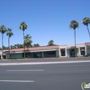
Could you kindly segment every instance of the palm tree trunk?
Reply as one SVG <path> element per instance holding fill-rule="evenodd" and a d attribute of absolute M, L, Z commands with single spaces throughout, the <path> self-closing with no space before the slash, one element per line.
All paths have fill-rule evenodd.
<path fill-rule="evenodd" d="M 28 57 L 29 59 L 29 45 L 27 48 Z"/>
<path fill-rule="evenodd" d="M 2 35 L 2 54 L 1 59 L 3 59 L 3 32 Z"/>
<path fill-rule="evenodd" d="M 87 24 L 87 30 L 90 38 L 90 32 Z"/>
<path fill-rule="evenodd" d="M 76 44 L 76 30 L 74 28 L 74 37 L 75 49 L 75 58 L 77 55 Z"/>
<path fill-rule="evenodd" d="M 23 31 L 23 45 L 24 43 L 24 29 Z M 25 57 L 25 44 L 24 46 L 24 59 Z"/>
<path fill-rule="evenodd" d="M 8 41 L 9 53 L 10 58 L 11 58 L 10 51 L 10 37 L 8 37 Z"/>
<path fill-rule="evenodd" d="M 27 59 L 28 57 L 28 45 L 27 47 Z"/>

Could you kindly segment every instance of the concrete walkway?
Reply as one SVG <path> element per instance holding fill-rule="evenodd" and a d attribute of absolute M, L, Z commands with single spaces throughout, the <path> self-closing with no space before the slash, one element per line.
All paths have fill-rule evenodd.
<path fill-rule="evenodd" d="M 71 57 L 73 58 L 69 57 L 63 57 L 59 58 L 32 58 L 20 59 L 2 59 L 5 60 L 73 60 L 80 59 L 78 60 L 85 59 L 90 59 L 90 57 Z"/>

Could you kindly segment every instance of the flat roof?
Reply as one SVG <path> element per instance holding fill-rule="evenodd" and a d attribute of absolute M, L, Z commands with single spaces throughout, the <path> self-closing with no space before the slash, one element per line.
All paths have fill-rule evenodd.
<path fill-rule="evenodd" d="M 61 45 L 48 46 L 41 46 L 35 47 L 25 48 L 25 51 L 29 50 L 30 51 L 37 51 L 42 50 L 40 51 L 46 50 L 59 49 L 60 46 L 62 48 L 62 46 L 64 46 L 63 48 L 66 48 L 64 47 L 67 46 L 65 47 L 70 46 L 74 46 L 74 44 L 68 44 L 66 45 Z M 11 49 L 10 52 L 20 52 L 24 51 L 24 48 L 14 48 L 16 49 Z M 90 46 L 90 42 L 85 42 L 87 43 L 77 44 L 78 45 L 85 45 Z M 7 51 L 6 52 L 9 50 L 3 50 L 3 52 Z"/>
<path fill-rule="evenodd" d="M 25 48 L 26 52 L 27 50 L 32 51 L 45 50 L 54 49 L 58 49 L 60 47 L 57 45 L 53 46 L 45 46 L 35 47 Z M 15 52 L 13 51 L 19 52 L 24 50 L 24 48 L 19 48 L 15 49 L 11 49 L 10 52 Z"/>

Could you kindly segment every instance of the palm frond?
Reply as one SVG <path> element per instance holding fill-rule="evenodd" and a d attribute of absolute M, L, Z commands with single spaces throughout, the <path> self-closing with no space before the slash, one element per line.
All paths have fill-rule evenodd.
<path fill-rule="evenodd" d="M 6 28 L 3 24 L 0 28 L 0 32 L 3 34 L 8 30 Z"/>
<path fill-rule="evenodd" d="M 89 23 L 90 25 L 90 18 L 86 17 L 84 19 L 83 17 L 82 23 L 87 26 Z"/>
<path fill-rule="evenodd" d="M 24 31 L 26 29 L 27 29 L 28 26 L 27 25 L 25 22 L 22 22 L 19 27 L 20 29 Z"/>
<path fill-rule="evenodd" d="M 79 25 L 77 21 L 76 20 L 72 20 L 69 25 L 69 27 L 75 30 L 75 29 L 79 27 Z"/>
<path fill-rule="evenodd" d="M 12 29 L 8 28 L 6 35 L 10 37 L 14 35 L 12 31 Z"/>

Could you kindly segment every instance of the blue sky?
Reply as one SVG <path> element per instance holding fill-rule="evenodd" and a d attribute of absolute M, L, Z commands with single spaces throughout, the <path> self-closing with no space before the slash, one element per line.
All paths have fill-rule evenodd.
<path fill-rule="evenodd" d="M 24 21 L 27 23 L 28 27 L 28 28 L 25 32 L 25 34 L 30 34 L 32 37 L 33 43 L 39 43 L 41 46 L 46 45 L 47 45 L 49 40 L 54 40 L 54 43 L 57 44 L 73 44 L 74 42 L 74 34 L 73 30 L 69 28 L 69 24 L 71 20 L 77 20 L 79 23 L 79 27 L 77 30 L 77 43 L 81 43 L 88 42 L 90 41 L 87 31 L 86 27 L 84 25 L 83 26 L 81 22 L 84 17 L 90 17 L 90 0 L 0 0 L 0 25 L 4 25 L 8 28 L 12 28 L 14 35 L 15 36 L 11 37 L 11 44 L 13 45 L 19 43 L 23 43 L 22 37 L 23 38 L 22 34 L 23 35 L 21 30 L 19 30 L 19 26 L 22 21 Z M 8 46 L 8 39 L 5 33 L 4 36 L 4 45 L 7 46 Z M 2 40 L 3 39 L 0 39 L 0 43 Z M 1 38 L 1 33 L 0 36 Z M 1 47 L 1 42 L 0 45 Z"/>

